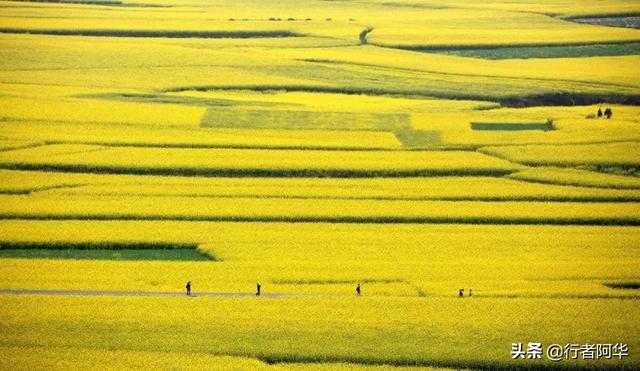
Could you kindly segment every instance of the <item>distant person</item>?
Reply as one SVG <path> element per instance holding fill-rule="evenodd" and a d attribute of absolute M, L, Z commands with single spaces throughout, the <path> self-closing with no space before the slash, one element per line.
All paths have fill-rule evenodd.
<path fill-rule="evenodd" d="M 470 297 L 474 296 L 473 295 L 472 289 L 469 289 L 469 293 L 468 296 Z"/>
<path fill-rule="evenodd" d="M 191 283 L 189 280 L 186 285 L 186 295 L 189 296 L 191 295 Z"/>
<path fill-rule="evenodd" d="M 610 108 L 606 108 L 604 114 L 607 119 L 609 119 L 612 117 L 612 113 L 613 114 L 611 109 Z"/>
<path fill-rule="evenodd" d="M 262 284 L 258 283 L 256 285 L 256 296 L 260 296 L 261 294 L 261 285 Z"/>
<path fill-rule="evenodd" d="M 603 112 L 602 112 L 601 108 L 598 108 L 597 115 L 598 118 L 601 118 L 603 116 Z"/>
<path fill-rule="evenodd" d="M 464 290 L 462 287 L 459 291 L 459 298 L 463 298 L 464 296 Z"/>
<path fill-rule="evenodd" d="M 361 294 L 361 290 L 360 283 L 358 283 L 356 288 L 356 292 L 357 296 L 360 296 Z"/>

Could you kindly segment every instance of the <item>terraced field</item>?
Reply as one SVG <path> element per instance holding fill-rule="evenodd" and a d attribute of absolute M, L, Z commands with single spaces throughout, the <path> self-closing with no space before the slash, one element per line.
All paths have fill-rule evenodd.
<path fill-rule="evenodd" d="M 0 0 L 0 369 L 423 370 L 529 370 L 638 369 L 640 342 L 640 98 L 638 4 L 637 0 L 532 2 L 461 0 L 256 1 L 162 0 Z M 514 357 L 513 343 L 567 346 L 561 361 L 548 355 Z M 614 353 L 571 357 L 571 346 L 615 345 Z M 192 296 L 183 295 L 186 282 L 191 281 Z M 609 118 L 596 114 L 607 109 L 613 112 Z"/>

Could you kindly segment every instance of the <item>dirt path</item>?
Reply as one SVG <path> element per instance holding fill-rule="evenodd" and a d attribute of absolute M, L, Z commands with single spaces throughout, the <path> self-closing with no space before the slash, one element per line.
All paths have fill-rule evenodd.
<path fill-rule="evenodd" d="M 88 290 L 52 290 L 4 289 L 0 291 L 0 295 L 31 295 L 54 296 L 140 296 L 163 297 L 177 297 L 186 296 L 184 292 L 139 291 L 110 291 Z M 255 293 L 221 292 L 192 292 L 191 297 L 254 297 Z M 260 297 L 276 298 L 289 297 L 304 297 L 310 295 L 292 294 L 262 293 Z"/>

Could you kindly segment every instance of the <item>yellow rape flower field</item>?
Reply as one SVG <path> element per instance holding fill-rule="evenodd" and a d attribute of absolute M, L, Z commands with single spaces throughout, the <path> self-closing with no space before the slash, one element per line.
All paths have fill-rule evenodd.
<path fill-rule="evenodd" d="M 101 370 L 105 369 L 264 370 L 634 370 L 640 368 L 640 4 L 633 0 L 478 1 L 446 0 L 261 1 L 255 0 L 0 0 L 0 370 Z"/>

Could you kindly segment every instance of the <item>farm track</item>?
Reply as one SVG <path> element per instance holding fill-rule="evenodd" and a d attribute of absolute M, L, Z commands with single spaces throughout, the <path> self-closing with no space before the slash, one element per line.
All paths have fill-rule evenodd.
<path fill-rule="evenodd" d="M 150 291 L 103 290 L 57 290 L 35 289 L 0 289 L 0 295 L 26 295 L 49 296 L 73 296 L 90 297 L 95 296 L 118 297 L 187 297 L 184 292 Z M 467 300 L 488 299 L 592 299 L 636 300 L 640 298 L 640 294 L 620 295 L 608 295 L 588 294 L 584 295 L 576 294 L 533 294 L 529 295 L 521 294 L 487 294 Z M 314 298 L 343 297 L 349 295 L 341 294 L 303 294 L 281 293 L 261 293 L 260 297 L 273 298 Z M 257 295 L 250 292 L 192 292 L 191 297 L 226 297 L 231 298 L 254 297 Z M 458 300 L 457 295 L 432 295 L 420 294 L 415 297 L 444 299 L 448 298 Z"/>
<path fill-rule="evenodd" d="M 184 292 L 126 291 L 112 291 L 90 290 L 48 290 L 6 289 L 0 291 L 0 295 L 29 295 L 52 296 L 135 296 L 158 297 L 181 297 L 186 296 Z M 191 297 L 254 297 L 255 293 L 221 292 L 193 292 Z M 261 297 L 273 298 L 294 297 L 305 297 L 310 295 L 292 294 L 266 293 L 262 293 Z"/>

